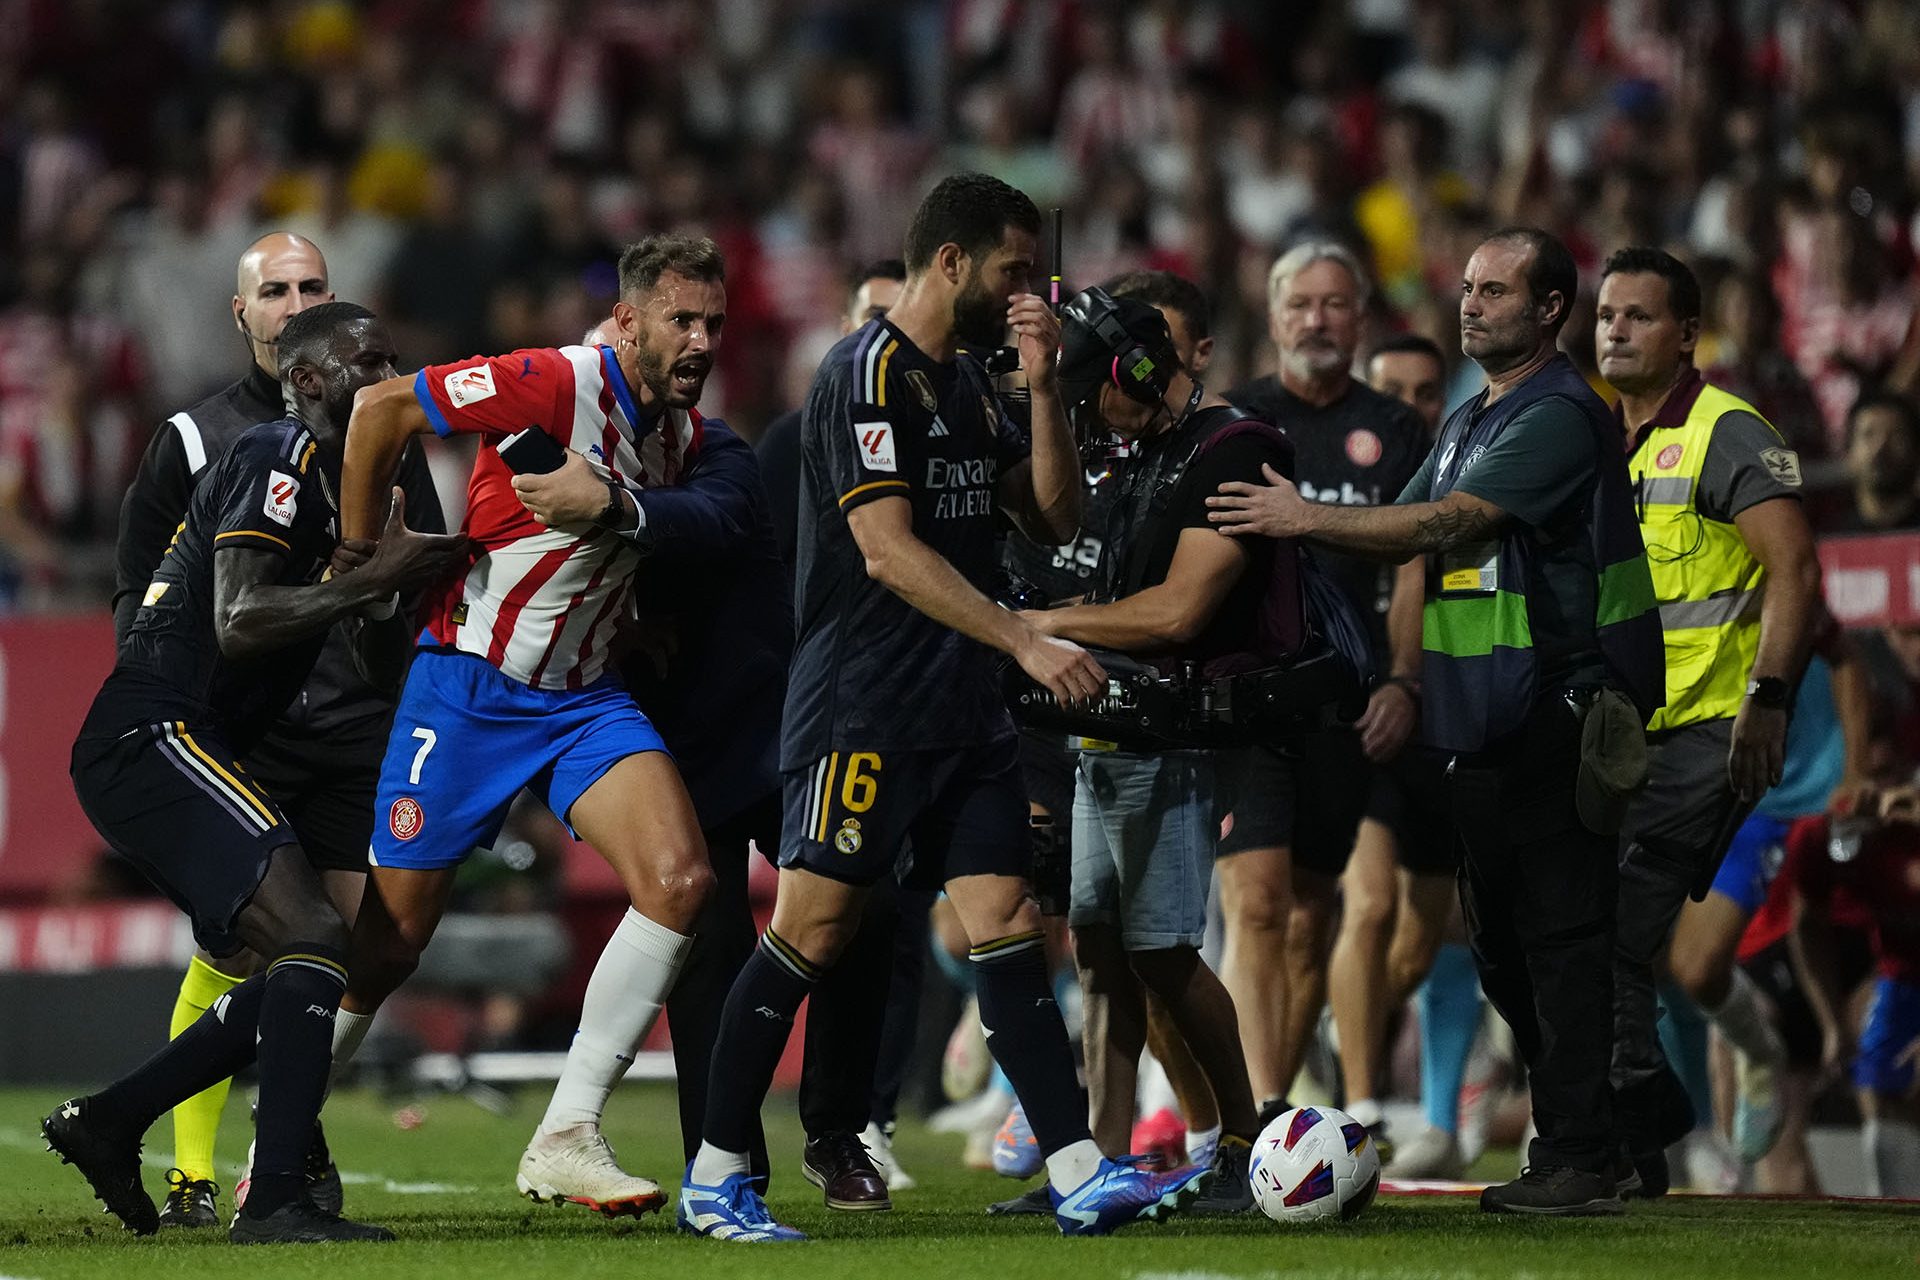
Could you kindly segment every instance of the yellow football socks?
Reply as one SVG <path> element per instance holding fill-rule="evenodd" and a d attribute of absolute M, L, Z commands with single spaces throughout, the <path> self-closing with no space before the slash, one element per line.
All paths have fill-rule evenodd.
<path fill-rule="evenodd" d="M 190 1179 L 215 1180 L 214 1167 L 215 1141 L 231 1081 L 222 1081 L 178 1105 L 174 1110 L 175 1163 Z M 176 1037 L 201 1017 L 219 998 L 245 979 L 221 973 L 196 955 L 183 977 L 171 1020 L 170 1037 Z"/>

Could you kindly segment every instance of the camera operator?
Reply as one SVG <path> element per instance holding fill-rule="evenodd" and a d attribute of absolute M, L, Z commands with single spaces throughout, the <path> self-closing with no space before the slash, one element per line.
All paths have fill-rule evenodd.
<path fill-rule="evenodd" d="M 1193 666 L 1206 678 L 1268 666 L 1296 655 L 1305 632 L 1297 567 L 1290 545 L 1266 539 L 1240 545 L 1209 527 L 1204 499 L 1229 478 L 1260 475 L 1264 464 L 1290 474 L 1293 452 L 1279 432 L 1211 395 L 1179 361 L 1165 318 L 1143 301 L 1091 288 L 1064 310 L 1059 378 L 1065 404 L 1081 425 L 1111 432 L 1132 446 L 1118 468 L 1103 557 L 1101 602 L 1028 615 L 1047 634 Z M 1224 1130 L 1213 1160 L 1216 1187 L 1197 1207 L 1231 1212 L 1250 1203 L 1247 1162 L 1258 1122 L 1232 999 L 1201 956 L 1214 842 L 1224 805 L 1219 753 L 1198 748 L 1145 753 L 1116 749 L 1081 753 L 1076 777 L 1070 923 L 1088 1004 L 1086 1047 L 1095 1133 L 1108 1142 L 1123 1141 L 1132 1117 L 1135 1071 L 1146 1039 L 1145 991 L 1158 997 L 1212 1087 Z"/>

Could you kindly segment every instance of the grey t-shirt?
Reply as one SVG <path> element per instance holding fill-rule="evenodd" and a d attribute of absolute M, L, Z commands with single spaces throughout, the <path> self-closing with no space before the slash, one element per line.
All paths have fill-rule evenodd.
<path fill-rule="evenodd" d="M 1757 503 L 1783 497 L 1801 498 L 1801 479 L 1797 456 L 1762 418 L 1744 410 L 1729 410 L 1715 424 L 1695 496 L 1695 508 L 1705 518 L 1726 524 Z M 1660 448 L 1660 430 L 1655 430 L 1640 444 L 1640 449 Z"/>
<path fill-rule="evenodd" d="M 1453 488 L 1489 502 L 1525 528 L 1523 535 L 1533 541 L 1532 574 L 1526 590 L 1541 687 L 1601 683 L 1606 672 L 1594 626 L 1598 576 L 1584 514 L 1598 480 L 1598 444 L 1583 412 L 1566 399 L 1552 395 L 1520 411 L 1479 458 L 1470 461 Z M 1432 453 L 1397 499 L 1401 504 L 1428 502 L 1437 458 Z"/>

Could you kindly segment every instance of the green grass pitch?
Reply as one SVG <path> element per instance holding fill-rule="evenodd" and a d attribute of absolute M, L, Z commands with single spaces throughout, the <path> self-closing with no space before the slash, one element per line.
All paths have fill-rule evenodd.
<path fill-rule="evenodd" d="M 513 1193 L 514 1164 L 545 1100 L 544 1089 L 524 1090 L 510 1115 L 496 1116 L 459 1097 L 427 1097 L 424 1124 L 404 1131 L 393 1123 L 397 1102 L 365 1091 L 344 1092 L 328 1106 L 329 1140 L 346 1177 L 349 1214 L 392 1226 L 401 1240 L 384 1246 L 235 1249 L 213 1231 L 136 1239 L 101 1214 L 79 1175 L 42 1150 L 36 1123 L 61 1097 L 59 1090 L 0 1090 L 0 1280 L 260 1280 L 271 1276 L 327 1280 L 484 1280 L 528 1277 L 727 1277 L 748 1280 L 914 1280 L 920 1277 L 1049 1280 L 1083 1276 L 1128 1280 L 1319 1277 L 1329 1280 L 1556 1280 L 1561 1277 L 1725 1276 L 1756 1280 L 1805 1276 L 1831 1280 L 1920 1275 L 1920 1208 L 1849 1203 L 1722 1201 L 1679 1197 L 1633 1208 L 1623 1219 L 1548 1222 L 1482 1217 L 1469 1197 L 1385 1197 L 1357 1222 L 1286 1230 L 1260 1217 L 1140 1224 L 1103 1240 L 1062 1240 L 1048 1221 L 987 1219 L 982 1207 L 1019 1189 L 1012 1182 L 959 1167 L 959 1140 L 904 1127 L 898 1150 L 921 1186 L 898 1196 L 891 1214 L 830 1214 L 798 1171 L 799 1132 L 790 1096 L 773 1097 L 766 1110 L 775 1156 L 774 1209 L 814 1239 L 796 1247 L 727 1245 L 680 1236 L 668 1214 L 612 1224 L 582 1209 L 532 1205 Z M 678 1143 L 671 1090 L 661 1085 L 633 1085 L 616 1093 L 607 1129 L 626 1166 L 671 1186 L 678 1178 Z M 230 1182 L 247 1140 L 244 1103 L 231 1101 L 220 1150 L 223 1185 Z M 151 1134 L 148 1185 L 158 1198 L 171 1137 L 166 1121 Z"/>

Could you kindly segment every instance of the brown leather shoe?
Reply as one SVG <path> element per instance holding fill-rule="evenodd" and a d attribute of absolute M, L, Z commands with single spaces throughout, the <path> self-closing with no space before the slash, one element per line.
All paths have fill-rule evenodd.
<path fill-rule="evenodd" d="M 861 1140 L 850 1132 L 832 1132 L 808 1141 L 803 1150 L 803 1171 L 808 1180 L 822 1189 L 827 1208 L 848 1211 L 884 1211 L 893 1208 L 888 1190 Z"/>

